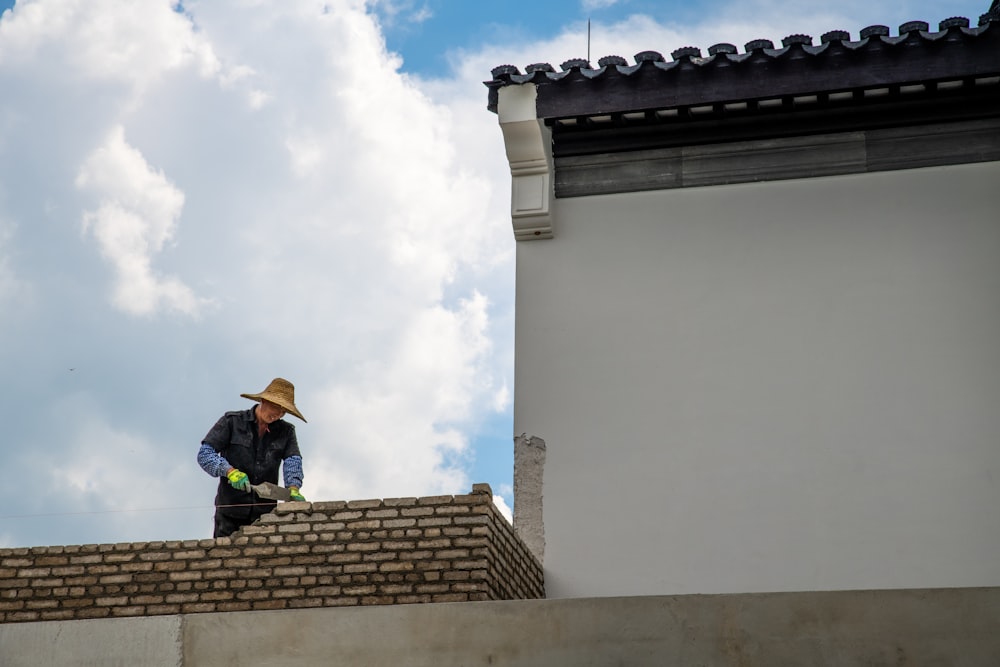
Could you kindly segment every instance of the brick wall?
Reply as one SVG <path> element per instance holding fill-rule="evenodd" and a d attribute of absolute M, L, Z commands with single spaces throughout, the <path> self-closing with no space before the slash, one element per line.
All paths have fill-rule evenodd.
<path fill-rule="evenodd" d="M 469 495 L 373 500 L 279 504 L 276 511 L 229 537 L 203 540 L 0 549 L 0 619 L 3 623 L 272 609 L 543 598 L 544 590 L 542 568 L 492 502 L 490 486 L 477 483 Z"/>

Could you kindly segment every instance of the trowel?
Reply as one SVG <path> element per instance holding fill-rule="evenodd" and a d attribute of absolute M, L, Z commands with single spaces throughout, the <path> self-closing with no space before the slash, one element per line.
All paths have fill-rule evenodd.
<path fill-rule="evenodd" d="M 280 501 L 291 501 L 291 496 L 290 491 L 286 488 L 270 482 L 264 482 L 254 485 L 250 485 L 251 490 L 257 493 L 258 496 L 265 499 Z"/>

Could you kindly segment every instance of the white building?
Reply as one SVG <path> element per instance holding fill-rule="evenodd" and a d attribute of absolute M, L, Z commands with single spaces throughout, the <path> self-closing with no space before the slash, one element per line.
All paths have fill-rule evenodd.
<path fill-rule="evenodd" d="M 943 20 L 936 31 L 919 21 L 902 25 L 895 37 L 884 26 L 824 34 L 816 46 L 808 36 L 789 36 L 778 49 L 762 39 L 745 45 L 676 50 L 670 63 L 654 52 L 639 53 L 633 66 L 617 56 L 561 66 L 497 67 L 487 87 L 503 133 L 512 175 L 512 219 L 517 245 L 515 424 L 515 522 L 544 563 L 548 597 L 987 586 L 1000 584 L 1000 117 L 1000 12 L 995 6 L 974 28 L 964 19 Z"/>

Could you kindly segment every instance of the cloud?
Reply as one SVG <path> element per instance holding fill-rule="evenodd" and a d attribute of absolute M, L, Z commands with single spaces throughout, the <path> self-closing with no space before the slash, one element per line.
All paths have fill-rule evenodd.
<path fill-rule="evenodd" d="M 509 523 L 513 523 L 513 515 L 512 510 L 508 505 L 503 497 L 499 495 L 493 495 L 493 501 L 500 513 L 506 518 Z"/>
<path fill-rule="evenodd" d="M 395 27 L 401 24 L 417 24 L 425 22 L 435 15 L 427 2 L 416 2 L 412 0 L 372 0 L 370 4 L 373 11 L 380 16 L 384 25 L 388 27 Z"/>
<path fill-rule="evenodd" d="M 582 0 L 581 7 L 585 12 L 590 11 L 608 8 L 618 4 L 619 0 Z"/>
<path fill-rule="evenodd" d="M 99 244 L 103 255 L 115 267 L 114 305 L 131 314 L 147 315 L 156 311 L 161 304 L 189 315 L 196 314 L 200 304 L 190 288 L 177 279 L 156 277 L 151 266 L 151 260 L 173 236 L 177 221 L 183 207 L 184 195 L 166 179 L 162 172 L 155 171 L 148 165 L 139 151 L 127 144 L 121 125 L 114 127 L 105 143 L 87 157 L 76 178 L 76 186 L 97 196 L 101 200 L 97 209 L 85 211 L 82 218 L 84 231 L 93 233 Z"/>
<path fill-rule="evenodd" d="M 0 220 L 0 308 L 14 309 L 17 303 L 27 299 L 29 287 L 16 275 L 6 254 L 13 245 L 14 241 L 14 225 Z"/>

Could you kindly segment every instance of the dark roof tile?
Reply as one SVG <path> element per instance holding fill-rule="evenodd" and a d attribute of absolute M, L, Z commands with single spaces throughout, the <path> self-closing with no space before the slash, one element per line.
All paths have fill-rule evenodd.
<path fill-rule="evenodd" d="M 723 54 L 737 54 L 738 50 L 735 45 L 728 43 L 719 43 L 709 47 L 708 52 L 711 57 L 712 56 Z"/>
<path fill-rule="evenodd" d="M 699 47 L 686 46 L 675 50 L 671 54 L 673 60 L 680 60 L 684 58 L 700 58 L 702 54 Z"/>
<path fill-rule="evenodd" d="M 600 58 L 596 69 L 587 59 L 577 58 L 564 61 L 559 72 L 548 63 L 529 64 L 523 75 L 514 65 L 502 65 L 492 70 L 492 80 L 483 83 L 490 89 L 488 108 L 495 111 L 498 88 L 527 83 L 557 86 L 540 97 L 539 116 L 552 117 L 563 109 L 568 116 L 587 114 L 596 90 L 587 85 L 564 89 L 565 82 L 601 81 L 602 112 L 608 110 L 608 95 L 616 96 L 623 108 L 637 109 L 639 103 L 648 103 L 653 108 L 673 105 L 727 103 L 758 98 L 833 93 L 904 87 L 965 76 L 981 78 L 1000 75 L 1000 24 L 1000 3 L 995 2 L 989 11 L 980 17 L 978 27 L 970 28 L 968 19 L 954 16 L 940 21 L 937 31 L 931 32 L 926 21 L 910 21 L 900 25 L 897 37 L 884 25 L 869 25 L 860 31 L 858 41 L 852 41 L 849 31 L 835 30 L 823 33 L 817 46 L 810 35 L 796 34 L 785 37 L 779 49 L 768 38 L 747 41 L 742 54 L 732 43 L 719 43 L 709 47 L 707 58 L 693 45 L 672 50 L 670 62 L 659 51 L 647 50 L 635 54 L 633 66 L 622 56 L 612 55 Z"/>
<path fill-rule="evenodd" d="M 820 39 L 822 44 L 826 44 L 832 42 L 841 42 L 850 41 L 850 36 L 849 32 L 841 30 L 834 30 L 823 34 Z"/>

